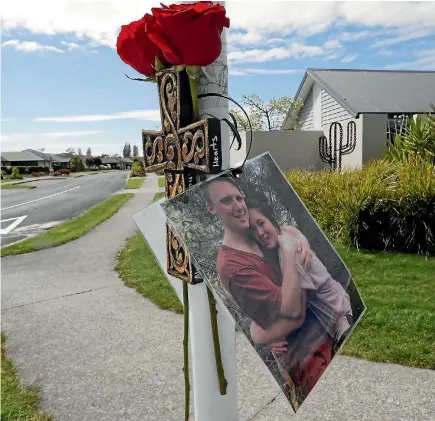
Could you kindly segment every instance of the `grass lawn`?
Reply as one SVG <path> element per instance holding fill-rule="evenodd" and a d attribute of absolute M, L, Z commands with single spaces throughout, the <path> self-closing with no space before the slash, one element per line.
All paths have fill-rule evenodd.
<path fill-rule="evenodd" d="M 165 187 L 165 177 L 158 177 L 158 186 L 161 187 Z"/>
<path fill-rule="evenodd" d="M 154 255 L 143 238 L 140 232 L 128 239 L 124 248 L 117 256 L 118 262 L 116 269 L 119 273 L 121 278 L 127 286 L 134 288 L 141 294 L 151 300 L 161 308 L 179 313 L 183 313 L 183 307 L 154 256 Z M 153 202 L 165 195 L 162 191 L 154 195 Z"/>
<path fill-rule="evenodd" d="M 0 185 L 0 189 L 33 189 L 37 187 L 32 185 L 26 184 L 8 184 L 4 185 Z"/>
<path fill-rule="evenodd" d="M 143 184 L 145 180 L 145 178 L 143 177 L 135 177 L 129 179 L 125 187 L 125 189 L 139 189 Z"/>
<path fill-rule="evenodd" d="M 52 229 L 18 243 L 7 246 L 1 249 L 1 256 L 21 254 L 61 245 L 76 239 L 84 235 L 101 223 L 115 214 L 121 207 L 125 203 L 134 195 L 131 193 L 112 195 L 102 202 L 95 205 L 80 215 Z"/>
<path fill-rule="evenodd" d="M 355 250 L 336 247 L 351 272 L 367 308 L 366 313 L 343 348 L 343 354 L 381 362 L 395 363 L 418 367 L 435 369 L 435 257 L 426 259 L 422 256 L 393 253 L 359 253 Z"/>
<path fill-rule="evenodd" d="M 426 259 L 422 256 L 387 253 L 367 253 L 336 246 L 337 249 L 351 272 L 366 305 L 367 309 L 361 321 L 341 351 L 342 354 L 379 362 L 394 363 L 416 367 L 435 369 L 435 257 Z M 182 307 L 170 285 L 140 233 L 128 240 L 126 247 L 119 255 L 119 262 L 117 269 L 126 284 L 137 289 L 141 294 L 150 299 L 160 307 L 182 313 Z M 161 197 L 163 192 L 153 198 Z"/>
<path fill-rule="evenodd" d="M 153 200 L 154 201 L 155 201 L 159 199 L 165 195 L 165 193 L 163 192 L 159 192 L 155 194 Z"/>
<path fill-rule="evenodd" d="M 53 418 L 39 410 L 40 393 L 38 388 L 34 387 L 21 387 L 17 373 L 12 361 L 6 357 L 6 335 L 1 331 L 1 420 L 6 421 L 49 421 Z"/>

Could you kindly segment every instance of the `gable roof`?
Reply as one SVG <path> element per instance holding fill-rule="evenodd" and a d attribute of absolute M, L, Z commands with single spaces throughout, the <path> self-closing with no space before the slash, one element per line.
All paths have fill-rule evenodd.
<path fill-rule="evenodd" d="M 1 155 L 4 159 L 6 161 L 10 162 L 23 161 L 21 162 L 28 161 L 41 161 L 41 158 L 31 152 L 27 151 L 22 151 L 20 152 L 2 152 Z"/>
<path fill-rule="evenodd" d="M 394 113 L 410 113 L 433 112 L 430 104 L 435 102 L 435 71 L 364 70 L 344 69 L 310 69 L 306 71 L 295 97 L 304 100 L 315 81 L 355 118 L 364 113 L 375 113 L 379 114 Z"/>
<path fill-rule="evenodd" d="M 29 152 L 37 156 L 41 159 L 45 161 L 62 162 L 69 162 L 71 158 L 66 158 L 61 156 L 49 153 L 47 153 L 31 149 L 27 149 L 22 152 Z"/>

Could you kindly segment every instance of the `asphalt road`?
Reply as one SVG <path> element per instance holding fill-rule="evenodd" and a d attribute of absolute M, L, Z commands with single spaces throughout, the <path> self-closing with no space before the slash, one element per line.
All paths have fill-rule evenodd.
<path fill-rule="evenodd" d="M 129 172 L 124 170 L 119 172 L 112 172 L 95 175 L 87 175 L 75 178 L 71 177 L 54 180 L 41 181 L 35 182 L 37 189 L 14 189 L 1 191 L 1 246 L 26 238 L 30 235 L 36 234 L 42 231 L 74 217 L 113 194 L 124 188 Z"/>

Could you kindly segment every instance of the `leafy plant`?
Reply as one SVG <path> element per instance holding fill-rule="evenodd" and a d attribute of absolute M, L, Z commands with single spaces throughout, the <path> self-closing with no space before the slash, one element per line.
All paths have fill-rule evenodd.
<path fill-rule="evenodd" d="M 383 149 L 385 156 L 392 161 L 403 162 L 411 155 L 417 154 L 426 161 L 431 162 L 435 162 L 435 114 L 431 113 L 427 114 L 420 114 L 415 118 L 410 118 L 404 126 L 402 130 L 395 135 L 393 142 L 387 139 L 387 147 Z M 435 107 L 431 103 L 431 108 L 435 111 Z"/>
<path fill-rule="evenodd" d="M 77 155 L 72 157 L 70 163 L 70 167 L 73 171 L 78 172 L 84 170 L 84 165 L 83 161 L 80 156 Z"/>
<path fill-rule="evenodd" d="M 19 169 L 16 167 L 14 167 L 12 168 L 11 177 L 9 178 L 14 179 L 18 179 L 23 178 L 20 175 Z"/>
<path fill-rule="evenodd" d="M 143 177 L 147 174 L 145 174 L 144 165 L 142 161 L 143 160 L 137 159 L 135 158 L 133 163 L 132 166 L 131 173 L 132 177 Z"/>
<path fill-rule="evenodd" d="M 371 250 L 396 251 L 426 254 L 435 254 L 435 167 L 417 154 L 411 154 L 400 162 L 382 160 L 372 161 L 358 171 L 345 171 L 338 173 L 325 171 L 311 172 L 304 170 L 296 170 L 289 172 L 287 176 L 292 185 L 327 236 L 347 246 L 353 246 Z"/>

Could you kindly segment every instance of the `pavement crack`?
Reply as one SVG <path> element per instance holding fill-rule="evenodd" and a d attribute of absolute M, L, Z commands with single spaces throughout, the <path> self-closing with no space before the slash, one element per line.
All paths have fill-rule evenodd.
<path fill-rule="evenodd" d="M 273 403 L 280 394 L 282 392 L 280 392 L 269 401 L 260 409 L 250 418 L 246 421 L 252 421 L 258 417 L 269 405 Z"/>
<path fill-rule="evenodd" d="M 22 307 L 24 307 L 44 302 L 51 301 L 55 300 L 72 296 L 79 295 L 91 292 L 100 290 L 106 288 L 111 287 L 111 285 L 101 287 L 97 288 L 78 292 L 64 295 L 56 297 L 40 300 L 29 303 L 17 305 L 9 308 L 3 309 L 2 308 L 1 313 L 7 312 L 7 311 Z"/>

